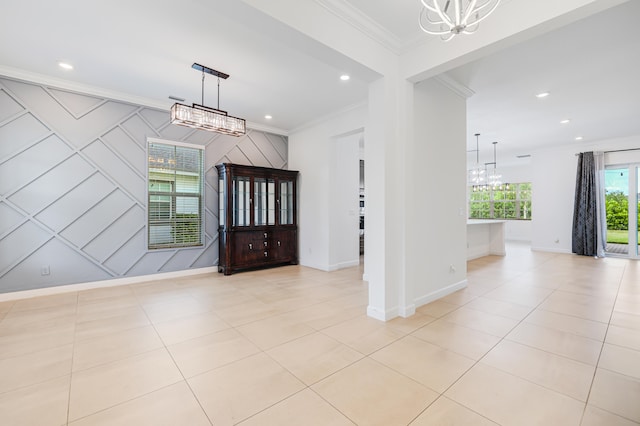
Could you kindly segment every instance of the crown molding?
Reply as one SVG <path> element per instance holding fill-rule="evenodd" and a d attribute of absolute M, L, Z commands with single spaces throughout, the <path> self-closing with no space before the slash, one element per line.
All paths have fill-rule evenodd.
<path fill-rule="evenodd" d="M 469 98 L 475 94 L 473 90 L 463 85 L 457 81 L 446 74 L 441 74 L 434 77 L 435 80 L 452 91 L 456 94 L 465 99 Z"/>
<path fill-rule="evenodd" d="M 353 104 L 341 109 L 320 117 L 312 121 L 308 122 L 289 131 L 289 134 L 293 134 L 305 130 L 323 123 L 340 116 L 346 113 L 359 108 L 366 107 L 369 102 L 365 101 Z"/>
<path fill-rule="evenodd" d="M 347 2 L 342 0 L 314 0 L 320 5 L 336 16 L 392 52 L 398 55 L 402 53 L 405 49 L 404 43 L 399 38 L 358 9 Z"/>

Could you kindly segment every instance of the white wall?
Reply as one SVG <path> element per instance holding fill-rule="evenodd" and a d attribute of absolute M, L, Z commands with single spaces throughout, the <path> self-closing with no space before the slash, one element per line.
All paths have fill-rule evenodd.
<path fill-rule="evenodd" d="M 640 148 L 640 135 L 618 139 L 599 141 L 587 144 L 579 144 L 544 150 L 533 153 L 532 158 L 532 175 L 533 191 L 532 208 L 533 212 L 532 229 L 532 249 L 536 250 L 571 253 L 571 238 L 574 202 L 577 160 L 576 153 L 591 151 L 605 151 L 621 149 Z M 633 159 L 637 153 L 628 152 L 609 155 L 604 158 L 614 158 L 618 163 L 622 157 Z"/>
<path fill-rule="evenodd" d="M 414 98 L 414 137 L 406 157 L 407 181 L 406 196 L 406 277 L 415 305 L 419 306 L 441 297 L 466 285 L 466 183 L 465 162 L 466 138 L 466 100 L 431 78 L 415 85 Z"/>
<path fill-rule="evenodd" d="M 332 146 L 331 161 L 329 206 L 330 224 L 330 245 L 333 249 L 329 252 L 329 267 L 331 271 L 359 264 L 359 176 L 360 172 L 359 155 L 359 141 L 362 136 L 362 131 L 348 136 L 333 138 L 331 142 Z"/>
<path fill-rule="evenodd" d="M 331 213 L 334 200 L 347 200 L 351 198 L 357 203 L 358 172 L 359 173 L 357 146 L 354 156 L 355 196 L 349 193 L 347 186 L 332 185 L 332 174 L 336 173 L 339 163 L 338 158 L 338 137 L 362 131 L 367 113 L 366 105 L 362 105 L 328 118 L 321 122 L 293 132 L 289 137 L 289 169 L 300 171 L 298 185 L 299 259 L 301 265 L 307 266 L 327 271 L 335 269 L 344 258 L 337 248 L 341 243 L 340 239 L 332 238 L 332 224 L 340 223 L 340 217 Z M 341 219 L 348 219 L 349 207 L 340 209 L 348 214 Z M 357 243 L 357 225 L 355 225 L 356 237 L 353 244 Z"/>

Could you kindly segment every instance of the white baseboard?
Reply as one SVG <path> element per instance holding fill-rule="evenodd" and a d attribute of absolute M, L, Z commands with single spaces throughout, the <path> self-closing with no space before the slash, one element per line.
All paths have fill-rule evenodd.
<path fill-rule="evenodd" d="M 66 293 L 71 292 L 133 284 L 157 280 L 176 278 L 212 273 L 218 271 L 218 266 L 208 267 L 161 273 L 131 277 L 118 278 L 106 280 L 65 285 L 5 293 L 0 294 L 0 302 Z"/>
<path fill-rule="evenodd" d="M 389 310 L 385 311 L 379 309 L 370 305 L 367 308 L 367 316 L 385 322 L 398 316 L 398 308 L 393 308 Z"/>
<path fill-rule="evenodd" d="M 350 261 L 344 262 L 343 262 L 332 265 L 329 265 L 327 270 L 331 272 L 338 270 L 347 268 L 357 266 L 360 264 L 359 259 L 358 259 Z"/>
<path fill-rule="evenodd" d="M 415 306 L 419 307 L 432 302 L 448 295 L 462 289 L 466 288 L 469 282 L 465 279 L 461 281 L 448 286 L 431 293 L 418 297 L 415 301 Z"/>

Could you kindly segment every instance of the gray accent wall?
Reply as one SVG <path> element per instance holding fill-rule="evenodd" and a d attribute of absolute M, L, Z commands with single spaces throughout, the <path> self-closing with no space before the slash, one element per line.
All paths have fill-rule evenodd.
<path fill-rule="evenodd" d="M 218 264 L 218 182 L 215 164 L 226 162 L 287 169 L 287 137 L 254 130 L 239 138 L 172 125 L 169 121 L 169 112 L 42 85 L 0 77 L 0 293 L 214 266 Z M 146 197 L 147 137 L 205 145 L 205 247 L 149 251 L 146 246 Z"/>

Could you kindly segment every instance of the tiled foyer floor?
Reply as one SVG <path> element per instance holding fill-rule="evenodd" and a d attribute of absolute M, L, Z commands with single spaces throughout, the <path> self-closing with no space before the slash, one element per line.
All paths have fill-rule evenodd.
<path fill-rule="evenodd" d="M 305 425 L 628 425 L 640 423 L 640 262 L 532 252 L 524 246 L 508 246 L 508 257 L 489 257 L 469 262 L 469 288 L 420 308 L 415 316 L 383 323 L 366 317 L 367 285 L 361 281 L 360 267 L 331 273 L 295 266 L 223 277 L 217 274 L 94 290 L 0 303 L 0 425 L 17 425 Z"/>

